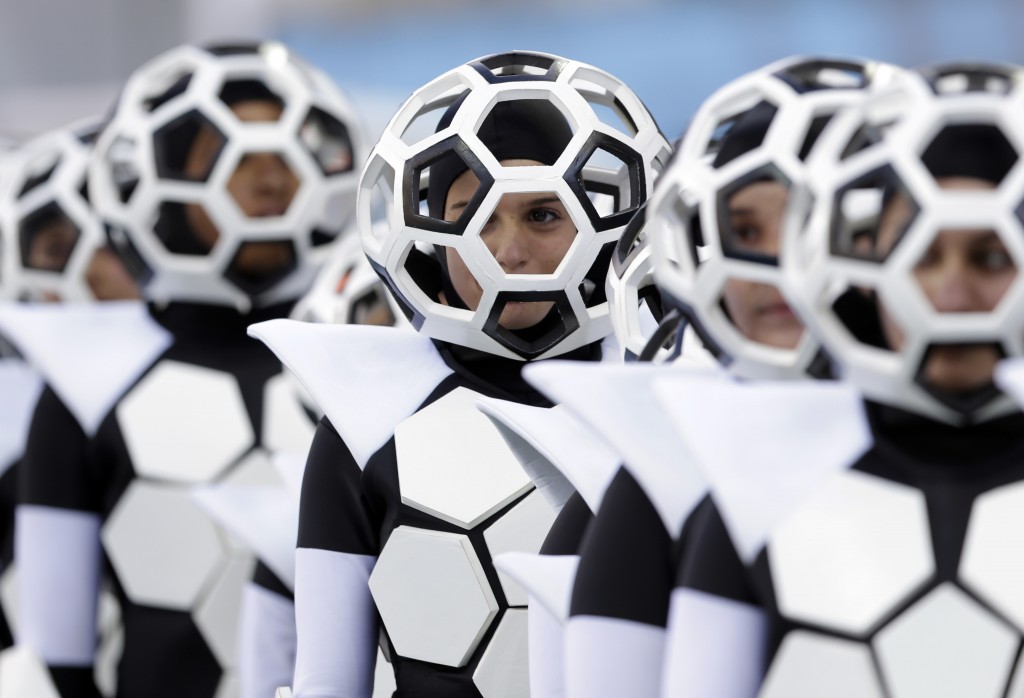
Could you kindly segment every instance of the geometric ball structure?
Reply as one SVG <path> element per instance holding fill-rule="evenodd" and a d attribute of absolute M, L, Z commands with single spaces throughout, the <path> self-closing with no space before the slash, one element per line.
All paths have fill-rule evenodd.
<path fill-rule="evenodd" d="M 934 386 L 928 375 L 932 356 L 968 352 L 993 364 L 1002 357 L 1024 355 L 1024 282 L 1019 271 L 1024 264 L 1024 164 L 1024 89 L 1020 67 L 998 65 L 948 65 L 902 76 L 834 119 L 808 160 L 809 172 L 788 221 L 783 259 L 787 285 L 803 316 L 840 372 L 870 399 L 953 424 L 986 420 L 1019 409 L 991 383 L 962 390 Z M 979 263 L 987 283 L 998 282 L 998 293 L 967 305 L 933 287 L 933 260 L 944 241 L 965 236 L 985 252 Z M 870 304 L 879 318 L 874 329 L 858 319 L 865 315 L 844 312 L 844 305 L 851 297 Z M 976 159 L 952 156 L 967 151 Z"/>
<path fill-rule="evenodd" d="M 307 289 L 333 242 L 351 219 L 359 167 L 365 155 L 363 137 L 351 107 L 330 79 L 274 41 L 255 44 L 176 48 L 148 62 L 131 76 L 120 95 L 113 117 L 98 139 L 89 172 L 89 194 L 100 218 L 108 227 L 110 240 L 153 302 L 197 301 L 246 309 L 296 299 Z M 252 176 L 260 176 L 273 195 L 258 201 L 248 193 Z"/>
<path fill-rule="evenodd" d="M 518 360 L 555 356 L 601 339 L 611 331 L 604 284 L 613 247 L 635 211 L 647 198 L 654 179 L 665 163 L 671 149 L 643 104 L 623 83 L 597 68 L 549 54 L 517 52 L 488 56 L 457 67 L 418 90 L 398 111 L 369 157 L 358 187 L 357 218 L 365 252 L 416 328 L 426 336 Z M 534 194 L 577 230 L 554 269 L 522 274 L 500 263 L 485 242 L 487 222 L 504 203 L 524 194 Z M 535 116 L 542 129 L 555 122 L 565 129 L 567 140 L 548 156 L 554 161 L 528 166 L 508 164 L 486 144 L 481 130 L 500 117 L 506 101 Z M 429 205 L 430 173 L 457 161 L 476 178 L 462 208 L 442 214 Z M 458 256 L 480 291 L 475 308 L 446 303 L 440 296 L 441 266 Z M 539 330 L 527 335 L 499 322 L 509 306 L 519 303 L 546 303 L 550 307 Z"/>
<path fill-rule="evenodd" d="M 668 304 L 683 314 L 692 324 L 707 348 L 739 377 L 772 379 L 804 376 L 813 369 L 819 346 L 809 332 L 787 336 L 785 342 L 745 334 L 736 315 L 727 310 L 729 289 L 756 284 L 772 288 L 781 326 L 784 306 L 794 306 L 784 286 L 779 264 L 779 231 L 794 188 L 808 178 L 807 159 L 836 113 L 861 100 L 872 85 L 888 82 L 900 70 L 882 63 L 789 57 L 728 83 L 703 103 L 678 146 L 674 159 L 662 176 L 647 213 L 647 235 L 654 239 L 654 279 Z"/>

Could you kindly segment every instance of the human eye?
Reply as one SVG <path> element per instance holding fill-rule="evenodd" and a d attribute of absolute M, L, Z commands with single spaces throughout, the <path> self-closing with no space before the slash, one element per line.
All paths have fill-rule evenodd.
<path fill-rule="evenodd" d="M 977 251 L 974 256 L 974 264 L 980 268 L 990 271 L 1002 271 L 1013 267 L 1014 263 L 1008 252 L 1001 245 L 990 247 Z"/>
<path fill-rule="evenodd" d="M 528 213 L 528 220 L 532 223 L 540 225 L 546 225 L 555 223 L 563 219 L 561 213 L 552 208 L 538 207 L 531 209 Z"/>

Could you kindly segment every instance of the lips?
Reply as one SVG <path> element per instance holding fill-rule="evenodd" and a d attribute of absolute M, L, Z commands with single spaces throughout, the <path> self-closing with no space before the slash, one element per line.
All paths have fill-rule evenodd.
<path fill-rule="evenodd" d="M 761 317 L 783 319 L 795 318 L 793 311 L 786 303 L 780 301 L 762 306 L 757 309 L 757 315 Z"/>

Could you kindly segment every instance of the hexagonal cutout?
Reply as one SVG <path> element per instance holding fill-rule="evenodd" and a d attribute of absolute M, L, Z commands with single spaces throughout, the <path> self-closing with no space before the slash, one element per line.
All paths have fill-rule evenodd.
<path fill-rule="evenodd" d="M 442 267 L 438 256 L 447 256 L 449 248 L 454 252 L 454 248 L 436 245 L 434 250 L 435 254 L 424 252 L 410 242 L 403 265 L 404 270 L 408 277 L 430 302 L 442 302 L 453 309 L 465 311 L 467 320 L 471 317 L 472 311 L 468 311 L 465 301 L 460 298 L 446 298 L 442 284 Z"/>
<path fill-rule="evenodd" d="M 615 248 L 615 242 L 605 243 L 599 251 L 578 290 L 586 306 L 592 308 L 608 301 L 606 289 L 606 282 Z"/>
<path fill-rule="evenodd" d="M 17 198 L 22 199 L 31 192 L 50 180 L 61 161 L 59 153 L 49 153 L 25 167 L 19 176 L 24 176 L 24 180 L 18 191 Z"/>
<path fill-rule="evenodd" d="M 74 251 L 81 234 L 79 229 L 63 210 L 58 203 L 53 201 L 27 215 L 19 224 L 18 235 L 22 265 L 28 269 L 60 273 L 64 270 Z"/>
<path fill-rule="evenodd" d="M 847 286 L 837 297 L 831 307 L 831 311 L 851 340 L 872 349 L 893 352 L 902 344 L 906 335 L 903 329 L 886 309 L 884 302 L 879 298 L 875 289 L 852 286 Z"/>
<path fill-rule="evenodd" d="M 864 64 L 848 61 L 823 59 L 802 61 L 786 67 L 775 73 L 775 76 L 784 81 L 800 93 L 829 89 L 862 89 L 869 83 Z"/>
<path fill-rule="evenodd" d="M 764 264 L 777 265 L 781 238 L 781 227 L 789 197 L 790 182 L 782 173 L 771 165 L 750 173 L 722 188 L 717 195 L 717 218 L 722 251 L 726 257 Z"/>
<path fill-rule="evenodd" d="M 493 176 L 459 137 L 454 137 L 441 142 L 410 159 L 406 164 L 403 195 L 406 223 L 435 232 L 462 234 L 468 222 L 476 212 L 494 181 Z"/>
<path fill-rule="evenodd" d="M 941 95 L 972 93 L 986 93 L 1000 95 L 1009 94 L 1019 83 L 1016 66 L 1003 67 L 990 64 L 954 64 L 941 66 L 937 69 L 925 69 L 921 71 L 936 94 Z"/>
<path fill-rule="evenodd" d="M 401 526 L 392 532 L 379 557 L 369 580 L 369 587 L 384 625 L 397 653 L 403 657 L 453 667 L 465 666 L 498 613 L 499 607 L 471 543 L 465 535 Z"/>
<path fill-rule="evenodd" d="M 393 167 L 381 157 L 375 156 L 367 165 L 360 179 L 360 192 L 357 201 L 359 225 L 378 242 L 387 236 L 395 223 L 393 219 L 394 215 L 401 215 L 395 203 L 395 191 L 396 173 Z M 410 190 L 406 194 L 412 198 L 410 208 L 419 212 L 421 193 L 419 185 L 413 186 L 409 184 Z"/>
<path fill-rule="evenodd" d="M 712 131 L 705 149 L 705 156 L 714 156 L 712 166 L 718 168 L 757 148 L 762 144 L 777 111 L 777 107 L 769 102 L 762 100 L 752 107 L 722 118 L 718 121 Z"/>
<path fill-rule="evenodd" d="M 793 350 L 797 348 L 804 334 L 805 327 L 788 304 L 782 292 L 776 284 L 730 275 L 724 279 L 718 306 L 722 309 L 725 319 L 746 340 L 772 349 Z"/>
<path fill-rule="evenodd" d="M 345 322 L 349 324 L 384 326 L 393 326 L 397 321 L 385 295 L 387 291 L 380 285 L 376 285 L 366 290 L 352 301 L 348 316 Z"/>
<path fill-rule="evenodd" d="M 153 270 L 143 258 L 134 243 L 123 229 L 105 225 L 105 231 L 110 245 L 114 248 L 129 274 L 139 284 L 145 286 L 153 276 Z"/>
<path fill-rule="evenodd" d="M 468 93 L 468 88 L 460 82 L 438 98 L 422 106 L 409 120 L 401 132 L 396 134 L 403 143 L 408 146 L 413 146 L 451 124 L 458 110 Z"/>
<path fill-rule="evenodd" d="M 599 122 L 608 127 L 630 137 L 636 136 L 639 131 L 638 126 L 626 107 L 613 92 L 614 86 L 607 84 L 607 80 L 601 74 L 588 70 L 579 70 L 570 82 L 570 86 L 576 89 L 592 108 Z"/>
<path fill-rule="evenodd" d="M 923 164 L 942 187 L 947 188 L 944 179 L 965 177 L 982 180 L 998 186 L 1018 161 L 1018 153 L 999 127 L 991 124 L 949 124 L 935 136 L 923 152 L 921 159 Z"/>
<path fill-rule="evenodd" d="M 129 599 L 137 604 L 186 611 L 192 608 L 220 565 L 224 550 L 217 528 L 194 504 L 186 490 L 137 480 L 132 483 L 107 520 L 101 534 L 105 550 Z"/>
<path fill-rule="evenodd" d="M 549 276 L 558 275 L 578 235 L 578 230 L 569 209 L 558 193 L 549 191 L 510 193 L 501 196 L 478 236 L 502 272 L 507 275 L 527 274 Z M 450 198 L 457 205 L 466 199 L 460 193 Z M 457 271 L 449 265 L 450 275 Z M 457 184 L 451 191 L 456 192 Z"/>
<path fill-rule="evenodd" d="M 226 80 L 218 94 L 219 99 L 232 110 L 240 120 L 254 122 L 275 122 L 279 120 L 285 105 L 284 100 L 263 81 L 255 79 Z"/>
<path fill-rule="evenodd" d="M 534 80 L 541 79 L 554 80 L 565 63 L 564 60 L 530 52 L 515 51 L 489 56 L 473 63 L 473 67 L 491 83 L 506 82 L 527 79 Z"/>
<path fill-rule="evenodd" d="M 286 215 L 302 182 L 281 153 L 269 152 L 247 152 L 242 156 L 227 182 L 227 191 L 243 215 L 252 218 L 280 217 Z"/>
<path fill-rule="evenodd" d="M 647 220 L 647 202 L 643 203 L 638 209 L 625 228 L 615 246 L 612 262 L 616 274 L 621 278 L 625 273 L 627 268 L 631 264 L 642 247 L 646 246 L 648 237 L 646 228 Z"/>
<path fill-rule="evenodd" d="M 498 162 L 504 163 L 510 160 L 530 160 L 543 165 L 552 165 L 561 156 L 576 130 L 576 125 L 570 121 L 559 107 L 549 99 L 516 99 L 496 102 L 480 121 L 476 134 Z"/>
<path fill-rule="evenodd" d="M 221 234 L 201 203 L 185 203 L 174 201 L 162 201 L 159 206 L 153 229 L 158 239 L 170 253 L 189 256 L 206 256 L 218 242 Z"/>
<path fill-rule="evenodd" d="M 996 364 L 1007 356 L 1005 349 L 998 343 L 935 343 L 928 346 L 915 374 L 914 381 L 933 397 L 945 406 L 964 414 L 969 414 L 982 407 L 1002 394 L 993 382 L 993 374 Z"/>
<path fill-rule="evenodd" d="M 588 142 L 566 174 L 566 180 L 580 198 L 596 230 L 601 231 L 624 225 L 629 221 L 631 215 L 646 198 L 646 177 L 640 156 L 636 151 L 600 134 L 594 134 Z"/>
<path fill-rule="evenodd" d="M 338 119 L 317 107 L 313 107 L 302 123 L 299 133 L 299 139 L 326 177 L 352 171 L 355 163 L 352 143 L 348 128 Z"/>
<path fill-rule="evenodd" d="M 113 184 L 117 190 L 117 194 L 121 202 L 127 204 L 137 188 L 140 178 L 137 162 L 137 144 L 135 140 L 124 136 L 117 136 L 103 155 L 104 166 L 109 172 Z"/>
<path fill-rule="evenodd" d="M 824 130 L 835 114 L 835 112 L 828 112 L 817 115 L 813 118 L 810 123 L 798 153 L 798 158 L 802 161 L 806 161 L 813 147 Z"/>
<path fill-rule="evenodd" d="M 935 311 L 941 313 L 988 313 L 996 308 L 1010 289 L 1018 274 L 1018 269 L 1013 257 L 995 230 L 947 230 L 939 230 L 913 268 L 914 279 Z"/>
<path fill-rule="evenodd" d="M 272 288 L 296 269 L 298 265 L 297 254 L 293 240 L 287 239 L 278 240 L 251 241 L 240 244 L 225 273 L 225 278 L 247 294 L 257 295 Z"/>
<path fill-rule="evenodd" d="M 883 264 L 893 253 L 920 212 L 920 208 L 904 184 L 891 167 L 887 166 L 868 173 L 836 191 L 832 210 L 830 238 L 830 252 L 834 255 Z"/>
<path fill-rule="evenodd" d="M 214 124 L 198 110 L 193 109 L 169 122 L 154 133 L 153 140 L 156 169 L 159 177 L 175 180 L 195 182 L 206 182 L 218 158 L 226 143 L 226 138 Z"/>
<path fill-rule="evenodd" d="M 554 347 L 557 343 L 579 328 L 579 321 L 564 291 L 543 292 L 499 292 L 489 312 L 483 329 L 484 333 L 518 355 L 529 360 L 537 357 Z"/>

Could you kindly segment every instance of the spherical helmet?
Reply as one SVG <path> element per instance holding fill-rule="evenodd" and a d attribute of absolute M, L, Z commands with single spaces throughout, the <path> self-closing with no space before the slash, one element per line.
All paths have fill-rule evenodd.
<path fill-rule="evenodd" d="M 1024 291 L 1018 271 L 1024 263 L 1024 228 L 1021 220 L 1024 197 L 1024 170 L 1019 161 L 1024 145 L 1024 70 L 1013 65 L 948 65 L 907 74 L 835 120 L 809 161 L 809 175 L 794 205 L 787 229 L 784 260 L 787 282 L 807 321 L 842 375 L 860 388 L 868 398 L 951 423 L 977 422 L 1016 409 L 992 384 L 966 390 L 939 390 L 925 371 L 931 357 L 948 350 L 986 352 L 990 359 L 1024 353 Z M 930 275 L 945 241 L 971 241 L 971 266 L 982 268 L 993 283 L 982 297 L 960 302 L 941 289 L 935 294 Z M 859 299 L 860 312 L 849 312 L 850 298 Z"/>
<path fill-rule="evenodd" d="M 54 298 L 69 302 L 96 300 L 86 278 L 86 270 L 95 252 L 106 243 L 101 223 L 90 205 L 86 180 L 88 166 L 95 139 L 103 124 L 95 119 L 81 122 L 48 133 L 31 140 L 15 151 L 5 163 L 0 181 L 0 241 L 2 245 L 2 274 L 11 297 L 31 299 Z"/>
<path fill-rule="evenodd" d="M 408 323 L 400 307 L 370 265 L 363 251 L 358 235 L 346 235 L 335 247 L 331 257 L 321 271 L 309 292 L 298 302 L 292 312 L 292 317 L 301 321 L 336 324 L 368 324 L 401 327 L 408 327 Z"/>
<path fill-rule="evenodd" d="M 779 313 L 788 313 L 793 304 L 786 294 L 776 254 L 749 244 L 746 214 L 733 221 L 740 193 L 757 183 L 777 183 L 789 190 L 807 177 L 805 160 L 828 123 L 841 108 L 860 101 L 869 85 L 890 80 L 899 69 L 878 63 L 812 58 L 789 58 L 750 73 L 722 87 L 703 103 L 678 146 L 672 162 L 663 174 L 647 213 L 655 250 L 655 280 L 669 305 L 676 307 L 689 320 L 709 350 L 736 375 L 743 378 L 770 379 L 801 377 L 817 371 L 819 346 L 810 332 L 803 331 L 793 348 L 781 348 L 746 336 L 727 309 L 724 299 L 731 280 L 774 287 L 782 301 Z"/>
<path fill-rule="evenodd" d="M 186 301 L 235 306 L 241 310 L 296 299 L 307 289 L 334 240 L 352 216 L 358 172 L 366 153 L 362 132 L 351 106 L 331 80 L 277 42 L 265 42 L 253 45 L 176 48 L 152 60 L 132 74 L 121 93 L 110 122 L 99 137 L 89 172 L 89 188 L 96 210 L 109 229 L 109 237 L 144 288 L 145 297 L 156 302 Z M 245 180 L 255 172 L 259 184 Z"/>
<path fill-rule="evenodd" d="M 604 282 L 613 246 L 635 211 L 646 200 L 651 183 L 671 150 L 647 109 L 623 83 L 597 68 L 553 55 L 517 52 L 484 57 L 456 68 L 417 90 L 395 115 L 370 156 L 361 178 L 357 210 L 360 230 L 368 258 L 404 308 L 414 327 L 430 337 L 521 361 L 556 356 L 601 339 L 612 330 Z M 575 227 L 575 235 L 553 270 L 536 273 L 509 273 L 484 242 L 491 217 L 507 201 L 527 193 L 558 202 Z M 508 329 L 498 321 L 509 306 L 521 303 L 549 303 L 551 309 L 540 323 L 525 329 Z M 452 291 L 447 258 L 459 257 L 481 293 L 474 310 Z M 445 215 L 445 199 L 456 176 L 471 171 L 479 183 L 457 215 Z M 535 166 L 504 166 L 508 160 L 532 160 Z"/>

